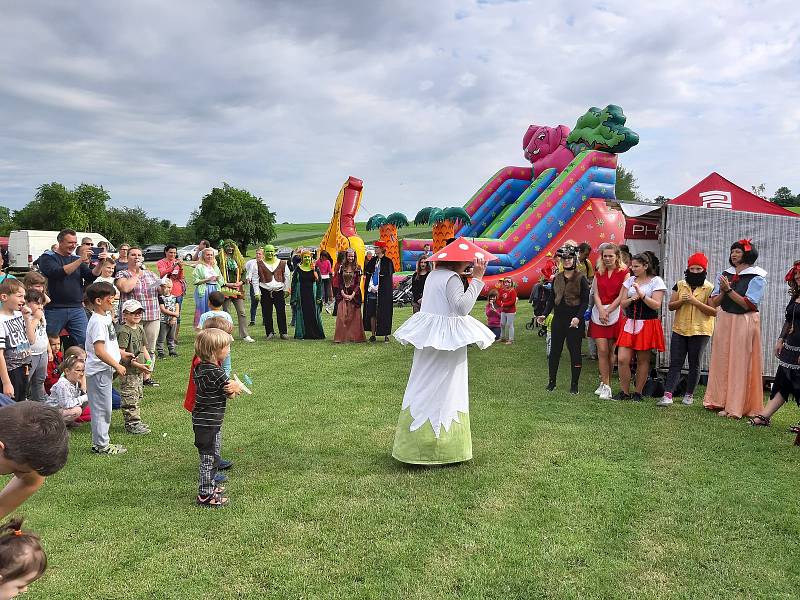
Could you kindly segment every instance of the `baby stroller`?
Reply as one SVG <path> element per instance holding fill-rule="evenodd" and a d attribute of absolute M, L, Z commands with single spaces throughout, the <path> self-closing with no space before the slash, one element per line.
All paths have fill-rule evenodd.
<path fill-rule="evenodd" d="M 399 282 L 397 286 L 393 291 L 393 295 L 392 297 L 394 306 L 402 308 L 405 304 L 411 304 L 413 300 L 411 287 L 412 281 L 412 276 L 408 276 Z"/>
<path fill-rule="evenodd" d="M 546 308 L 548 299 L 552 291 L 552 284 L 548 282 L 544 283 L 539 282 L 535 285 L 529 300 L 533 308 L 533 317 L 529 323 L 525 326 L 527 330 L 532 330 L 538 326 L 536 321 L 538 316 L 544 315 Z M 547 320 L 543 325 L 539 326 L 538 337 L 545 337 L 548 333 Z"/>

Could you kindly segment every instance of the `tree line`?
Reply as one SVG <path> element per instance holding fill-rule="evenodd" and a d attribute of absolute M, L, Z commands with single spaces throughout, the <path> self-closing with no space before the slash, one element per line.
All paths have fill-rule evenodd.
<path fill-rule="evenodd" d="M 214 188 L 201 199 L 199 207 L 192 212 L 186 225 L 180 226 L 168 220 L 151 217 L 140 207 L 108 207 L 111 196 L 103 186 L 82 183 L 70 190 L 58 181 L 40 185 L 33 200 L 21 209 L 14 211 L 0 205 L 0 236 L 6 236 L 14 229 L 51 230 L 71 229 L 100 233 L 117 246 L 124 242 L 141 246 L 171 243 L 178 245 L 192 244 L 206 238 L 216 245 L 221 239 L 233 239 L 243 251 L 251 244 L 268 242 L 275 238 L 275 215 L 262 200 L 246 190 L 234 188 L 226 183 Z"/>

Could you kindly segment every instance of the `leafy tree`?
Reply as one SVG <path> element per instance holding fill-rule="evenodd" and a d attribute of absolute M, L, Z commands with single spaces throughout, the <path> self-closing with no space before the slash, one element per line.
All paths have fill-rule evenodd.
<path fill-rule="evenodd" d="M 102 186 L 98 186 L 82 183 L 73 190 L 72 194 L 78 205 L 82 208 L 85 215 L 86 224 L 85 231 L 102 232 L 105 230 L 106 222 L 106 204 L 110 199 L 110 195 Z"/>
<path fill-rule="evenodd" d="M 671 200 L 671 199 L 666 197 L 662 195 L 660 195 L 653 199 L 653 203 L 660 205 L 661 205 L 665 204 Z"/>
<path fill-rule="evenodd" d="M 153 230 L 152 223 L 144 210 L 139 207 L 132 208 L 124 207 L 122 208 L 110 208 L 107 212 L 104 234 L 116 246 L 125 243 L 141 246 L 156 242 L 154 234 L 159 233 Z"/>
<path fill-rule="evenodd" d="M 763 183 L 761 183 L 756 186 L 751 186 L 752 192 L 763 199 L 767 199 L 766 190 L 766 185 Z"/>
<path fill-rule="evenodd" d="M 83 183 L 69 191 L 62 183 L 54 182 L 39 186 L 35 199 L 14 214 L 14 220 L 20 229 L 56 230 L 71 228 L 81 231 L 104 231 L 106 219 L 106 202 L 111 198 L 103 187 Z"/>
<path fill-rule="evenodd" d="M 246 190 L 235 188 L 223 182 L 223 188 L 215 188 L 202 199 L 200 209 L 189 224 L 199 238 L 205 238 L 215 244 L 222 239 L 233 239 L 239 246 L 241 251 L 245 253 L 248 245 L 257 242 L 268 242 L 275 238 L 275 215 L 262 200 Z"/>
<path fill-rule="evenodd" d="M 61 183 L 53 182 L 39 187 L 34 200 L 29 203 L 22 209 L 14 212 L 14 220 L 21 229 L 56 230 L 71 228 L 78 230 L 86 230 L 87 221 L 86 214 L 75 197 L 74 193 L 68 190 Z"/>
<path fill-rule="evenodd" d="M 800 198 L 793 195 L 791 190 L 787 187 L 783 186 L 776 189 L 774 196 L 769 200 L 781 206 L 788 207 L 800 205 Z"/>
<path fill-rule="evenodd" d="M 9 208 L 0 205 L 0 236 L 8 236 L 11 230 L 17 228 L 13 221 L 11 212 Z"/>
<path fill-rule="evenodd" d="M 641 196 L 638 191 L 638 184 L 632 171 L 626 169 L 619 164 L 616 169 L 616 181 L 615 194 L 618 201 L 632 201 L 637 202 L 641 201 Z"/>

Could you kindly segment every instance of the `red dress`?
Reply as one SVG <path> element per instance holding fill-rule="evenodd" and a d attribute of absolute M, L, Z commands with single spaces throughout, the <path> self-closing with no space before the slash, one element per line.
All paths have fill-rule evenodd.
<path fill-rule="evenodd" d="M 624 282 L 628 278 L 629 274 L 627 269 L 618 269 L 612 272 L 595 273 L 594 283 L 595 282 L 601 302 L 604 306 L 611 304 L 619 295 Z M 620 314 L 620 318 L 612 325 L 601 325 L 590 320 L 588 336 L 597 339 L 617 339 L 623 319 Z"/>

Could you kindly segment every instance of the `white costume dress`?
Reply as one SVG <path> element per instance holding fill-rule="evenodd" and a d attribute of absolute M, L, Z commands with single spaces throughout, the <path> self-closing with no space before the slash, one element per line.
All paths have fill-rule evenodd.
<path fill-rule="evenodd" d="M 472 459 L 472 448 L 469 415 L 467 347 L 472 342 L 482 349 L 489 347 L 496 338 L 490 329 L 469 315 L 483 286 L 483 282 L 474 278 L 465 292 L 460 276 L 451 270 L 440 267 L 431 272 L 426 279 L 420 311 L 407 320 L 393 335 L 402 344 L 412 344 L 415 348 L 411 370 L 396 430 L 392 455 L 398 461 L 414 464 L 444 464 L 464 461 Z"/>

